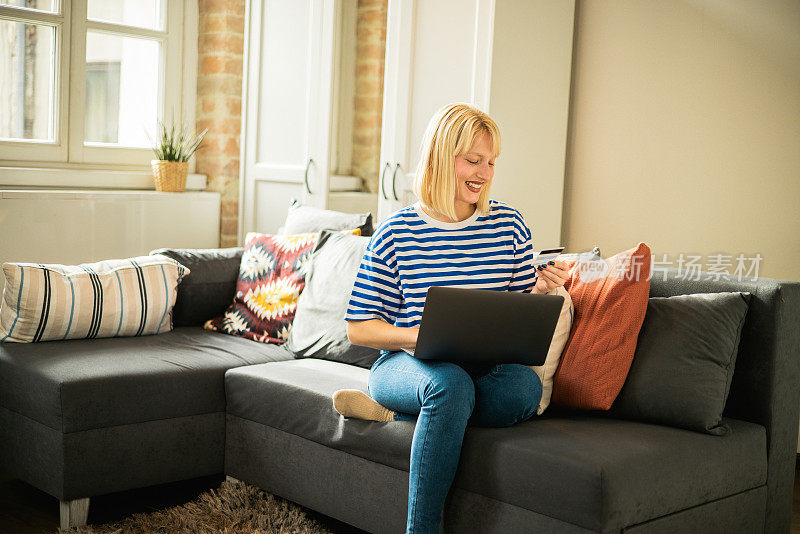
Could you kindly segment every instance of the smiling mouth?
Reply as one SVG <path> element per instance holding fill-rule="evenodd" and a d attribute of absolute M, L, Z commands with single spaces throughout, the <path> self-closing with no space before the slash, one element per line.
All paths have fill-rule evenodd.
<path fill-rule="evenodd" d="M 482 186 L 486 183 L 485 182 L 471 181 L 466 181 L 465 183 L 468 189 L 472 192 L 476 192 L 476 193 L 480 191 Z"/>

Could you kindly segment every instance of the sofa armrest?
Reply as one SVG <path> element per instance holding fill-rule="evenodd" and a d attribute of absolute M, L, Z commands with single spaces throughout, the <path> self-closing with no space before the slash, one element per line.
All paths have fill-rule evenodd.
<path fill-rule="evenodd" d="M 768 494 L 765 532 L 785 532 L 789 530 L 800 413 L 800 331 L 797 324 L 800 313 L 800 283 L 770 279 L 715 280 L 707 273 L 701 273 L 700 280 L 690 280 L 680 275 L 675 268 L 655 271 L 651 283 L 650 296 L 664 297 L 684 294 L 739 291 L 752 293 L 752 298 L 742 331 L 742 336 L 729 397 L 724 412 L 726 416 L 761 424 L 767 430 Z"/>

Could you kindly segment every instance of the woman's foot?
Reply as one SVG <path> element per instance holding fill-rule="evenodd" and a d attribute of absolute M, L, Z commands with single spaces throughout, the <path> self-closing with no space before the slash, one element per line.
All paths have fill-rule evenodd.
<path fill-rule="evenodd" d="M 333 404 L 337 412 L 346 417 L 356 418 L 383 422 L 394 421 L 394 412 L 384 407 L 360 390 L 348 389 L 336 391 L 333 395 Z"/>

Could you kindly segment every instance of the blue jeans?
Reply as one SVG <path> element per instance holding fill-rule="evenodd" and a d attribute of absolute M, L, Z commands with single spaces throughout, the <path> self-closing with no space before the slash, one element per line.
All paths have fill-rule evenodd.
<path fill-rule="evenodd" d="M 445 499 L 456 472 L 464 434 L 467 424 L 489 427 L 503 427 L 527 420 L 535 414 L 541 398 L 542 388 L 538 375 L 529 366 L 509 364 L 469 368 L 469 372 L 457 364 L 447 362 L 418 360 L 404 352 L 394 352 L 380 357 L 371 368 L 368 387 L 371 397 L 385 407 L 396 412 L 395 420 L 417 420 L 411 447 L 407 533 L 436 533 Z"/>

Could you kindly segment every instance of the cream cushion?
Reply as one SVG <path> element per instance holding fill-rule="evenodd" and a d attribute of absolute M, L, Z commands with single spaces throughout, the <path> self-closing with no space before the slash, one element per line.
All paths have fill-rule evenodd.
<path fill-rule="evenodd" d="M 172 330 L 171 314 L 177 295 L 177 286 L 189 270 L 166 256 L 155 255 L 72 266 L 50 264 L 4 263 L 5 284 L 0 312 L 0 342 L 34 342 L 54 340 L 150 335 Z"/>
<path fill-rule="evenodd" d="M 559 287 L 546 294 L 563 296 L 564 300 L 560 314 L 544 365 L 531 367 L 540 378 L 542 385 L 542 396 L 537 411 L 537 415 L 541 415 L 549 405 L 553 387 L 553 378 L 558 367 L 563 350 L 569 337 L 572 324 L 574 309 L 570 295 L 563 287 Z"/>

